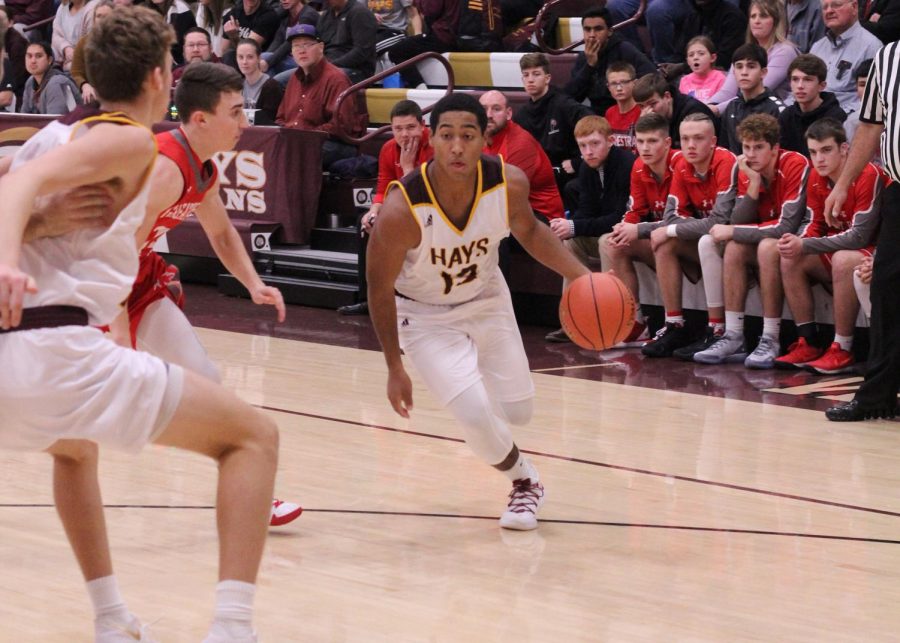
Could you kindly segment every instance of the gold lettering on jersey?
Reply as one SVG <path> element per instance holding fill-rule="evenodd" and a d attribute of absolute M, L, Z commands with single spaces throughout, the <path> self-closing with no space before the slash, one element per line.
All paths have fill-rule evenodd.
<path fill-rule="evenodd" d="M 472 259 L 486 255 L 488 251 L 489 238 L 483 238 L 451 249 L 435 247 L 431 248 L 431 260 L 433 265 L 442 265 L 449 269 L 459 265 L 470 263 Z"/>

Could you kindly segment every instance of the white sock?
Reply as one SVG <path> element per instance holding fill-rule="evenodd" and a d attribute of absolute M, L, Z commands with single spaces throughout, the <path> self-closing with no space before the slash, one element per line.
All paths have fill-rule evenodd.
<path fill-rule="evenodd" d="M 727 332 L 734 333 L 742 335 L 744 331 L 744 312 L 727 311 L 726 309 L 725 314 L 726 323 L 725 324 Z"/>
<path fill-rule="evenodd" d="M 780 318 L 767 318 L 763 317 L 763 335 L 775 340 L 779 339 L 781 320 Z"/>
<path fill-rule="evenodd" d="M 86 582 L 86 588 L 91 601 L 96 619 L 108 619 L 127 626 L 131 618 L 130 613 L 120 592 L 115 575 L 111 575 Z"/>
<path fill-rule="evenodd" d="M 502 471 L 509 479 L 510 481 L 514 481 L 527 478 L 533 483 L 539 482 L 539 475 L 535 467 L 525 457 L 520 454 L 519 458 L 515 465 L 509 469 Z"/>
<path fill-rule="evenodd" d="M 852 350 L 853 342 L 853 336 L 844 336 L 835 334 L 834 338 L 834 342 L 839 344 L 842 350 L 848 351 L 848 352 Z"/>
<path fill-rule="evenodd" d="M 216 604 L 214 617 L 207 640 L 224 640 L 237 639 L 243 637 L 250 638 L 253 634 L 252 620 L 253 616 L 253 604 L 256 588 L 254 584 L 233 580 L 225 580 L 218 583 L 216 589 Z"/>
<path fill-rule="evenodd" d="M 676 314 L 670 314 L 667 312 L 665 316 L 665 323 L 673 323 L 679 326 L 684 326 L 684 319 L 683 315 L 680 311 Z"/>

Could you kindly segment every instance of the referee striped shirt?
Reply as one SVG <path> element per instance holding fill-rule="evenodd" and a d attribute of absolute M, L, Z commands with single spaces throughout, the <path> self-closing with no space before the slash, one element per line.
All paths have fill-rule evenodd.
<path fill-rule="evenodd" d="M 900 181 L 900 118 L 897 113 L 900 108 L 900 42 L 895 42 L 882 47 L 875 56 L 874 61 L 869 73 L 860 111 L 859 120 L 864 123 L 884 125 L 885 130 L 881 140 L 881 154 L 885 169 L 894 181 Z"/>

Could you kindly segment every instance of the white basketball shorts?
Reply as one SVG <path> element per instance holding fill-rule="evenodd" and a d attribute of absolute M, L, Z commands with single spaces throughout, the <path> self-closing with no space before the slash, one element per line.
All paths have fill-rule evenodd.
<path fill-rule="evenodd" d="M 396 297 L 400 346 L 437 400 L 445 406 L 465 390 L 482 379 L 490 396 L 499 402 L 515 402 L 534 397 L 534 387 L 522 341 L 513 311 L 509 293 L 504 284 L 501 291 L 492 296 L 453 306 L 433 305 Z"/>
<path fill-rule="evenodd" d="M 44 450 L 60 439 L 86 439 L 108 447 L 129 452 L 137 452 L 167 427 L 181 398 L 184 376 L 181 367 L 167 364 L 152 355 L 118 346 L 97 329 L 87 326 L 67 326 L 0 334 L 0 406 L 2 413 L 0 424 L 0 448 L 22 450 Z"/>

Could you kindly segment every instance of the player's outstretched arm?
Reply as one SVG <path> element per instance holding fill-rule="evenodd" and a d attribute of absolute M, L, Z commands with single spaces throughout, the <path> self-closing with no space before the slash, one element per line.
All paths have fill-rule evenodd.
<path fill-rule="evenodd" d="M 367 251 L 368 300 L 371 319 L 383 350 L 388 369 L 388 379 L 387 392 L 389 401 L 396 412 L 403 417 L 409 417 L 409 411 L 412 407 L 412 385 L 402 363 L 397 324 L 397 315 L 394 291 L 395 282 L 401 271 L 407 250 L 414 248 L 421 242 L 421 233 L 399 188 L 389 188 L 379 213 L 377 225 L 373 228 Z"/>
<path fill-rule="evenodd" d="M 508 188 L 509 218 L 511 232 L 531 256 L 570 281 L 590 272 L 588 268 L 579 262 L 550 229 L 535 218 L 528 200 L 529 182 L 524 173 L 516 167 L 506 164 L 505 168 Z"/>
<path fill-rule="evenodd" d="M 195 213 L 216 254 L 228 271 L 235 276 L 248 291 L 254 303 L 271 305 L 276 308 L 279 323 L 285 321 L 286 311 L 282 294 L 277 288 L 266 285 L 259 276 L 242 242 L 239 234 L 231 222 L 221 198 L 217 181 L 198 206 Z"/>

